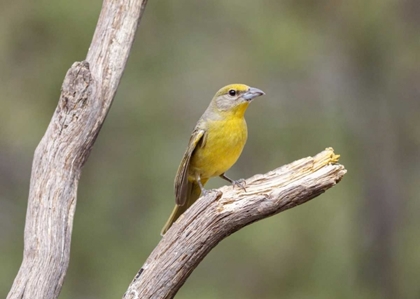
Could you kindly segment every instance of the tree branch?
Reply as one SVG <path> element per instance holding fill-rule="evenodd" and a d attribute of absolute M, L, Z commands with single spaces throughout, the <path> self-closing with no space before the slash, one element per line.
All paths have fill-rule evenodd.
<path fill-rule="evenodd" d="M 256 175 L 246 180 L 247 191 L 227 186 L 214 190 L 200 199 L 174 224 L 151 254 L 133 280 L 123 298 L 127 299 L 168 298 L 173 298 L 179 289 L 205 256 L 223 239 L 247 225 L 259 220 L 273 215 L 302 204 L 319 195 L 339 182 L 346 172 L 345 167 L 337 163 L 339 156 L 334 154 L 333 149 L 329 148 L 315 156 L 302 159 L 269 172 L 263 175 Z"/>
<path fill-rule="evenodd" d="M 76 204 L 77 189 L 82 167 L 87 159 L 113 100 L 129 54 L 140 19 L 148 0 L 104 0 L 103 5 L 94 36 L 87 55 L 86 61 L 74 63 L 67 73 L 63 83 L 59 102 L 47 130 L 35 152 L 33 162 L 24 237 L 24 254 L 21 266 L 7 298 L 57 298 L 61 290 L 69 262 L 71 235 Z"/>

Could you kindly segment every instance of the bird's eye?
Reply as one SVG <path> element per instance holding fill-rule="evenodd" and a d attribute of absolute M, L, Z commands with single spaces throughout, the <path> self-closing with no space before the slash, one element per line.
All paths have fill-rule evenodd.
<path fill-rule="evenodd" d="M 230 96 L 235 96 L 236 95 L 236 91 L 232 89 L 230 90 L 228 91 L 230 92 L 228 92 Z"/>

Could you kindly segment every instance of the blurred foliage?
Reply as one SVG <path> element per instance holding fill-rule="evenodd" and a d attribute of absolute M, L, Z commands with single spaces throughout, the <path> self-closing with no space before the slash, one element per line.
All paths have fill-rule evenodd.
<path fill-rule="evenodd" d="M 217 89 L 229 83 L 241 82 L 263 89 L 267 95 L 255 101 L 247 113 L 249 139 L 241 158 L 228 174 L 236 178 L 262 173 L 299 158 L 314 154 L 329 146 L 334 147 L 349 172 L 340 184 L 320 197 L 302 206 L 247 227 L 218 245 L 199 266 L 178 294 L 177 298 L 288 298 L 292 299 L 317 298 L 420 298 L 419 178 L 420 174 L 420 58 L 420 3 L 415 0 L 294 1 L 290 0 L 172 1 L 155 0 L 148 3 L 117 96 L 83 173 L 79 188 L 77 211 L 74 224 L 70 266 L 60 298 L 119 298 L 160 238 L 159 232 L 173 206 L 173 178 L 193 127 Z M 101 6 L 101 1 L 0 1 L 0 250 L 0 297 L 5 297 L 21 263 L 25 214 L 33 151 L 44 133 L 58 100 L 62 80 L 71 63 L 85 58 Z M 225 182 L 214 178 L 208 187 L 222 186 Z"/>

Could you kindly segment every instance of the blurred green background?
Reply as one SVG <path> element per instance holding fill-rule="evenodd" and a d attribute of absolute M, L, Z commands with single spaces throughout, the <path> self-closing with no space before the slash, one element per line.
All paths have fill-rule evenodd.
<path fill-rule="evenodd" d="M 140 25 L 126 70 L 111 110 L 82 174 L 73 234 L 70 265 L 60 298 L 101 299 L 120 298 L 137 271 L 160 239 L 159 233 L 173 207 L 173 179 L 193 127 L 215 92 L 224 85 L 238 82 L 261 88 L 267 95 L 254 101 L 247 113 L 249 140 L 240 159 L 228 173 L 233 178 L 248 177 L 256 173 L 263 173 L 299 158 L 315 154 L 329 146 L 334 147 L 349 172 L 340 184 L 313 201 L 245 228 L 219 244 L 198 267 L 178 293 L 177 298 L 264 298 L 367 298 L 420 298 L 420 184 L 420 2 L 416 0 L 369 0 L 334 1 L 288 0 L 174 1 L 150 0 Z M 57 103 L 64 74 L 73 62 L 85 59 L 101 6 L 101 1 L 46 1 L 0 0 L 0 298 L 6 297 L 20 264 L 23 247 L 23 232 L 33 151 L 45 131 Z M 224 185 L 224 181 L 216 178 L 208 186 L 213 187 Z"/>

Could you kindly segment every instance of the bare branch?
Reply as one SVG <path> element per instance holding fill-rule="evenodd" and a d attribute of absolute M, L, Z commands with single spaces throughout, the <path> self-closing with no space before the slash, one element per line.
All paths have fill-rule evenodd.
<path fill-rule="evenodd" d="M 223 239 L 245 226 L 261 219 L 268 217 L 304 203 L 326 191 L 340 181 L 346 172 L 345 168 L 341 164 L 336 164 L 339 156 L 334 154 L 333 149 L 329 148 L 314 157 L 305 158 L 279 168 L 262 175 L 256 175 L 246 180 L 247 191 L 226 186 L 212 192 L 198 200 L 170 229 L 146 261 L 131 283 L 123 298 L 139 298 L 143 299 L 152 298 L 173 298 L 188 277 L 206 255 Z"/>
<path fill-rule="evenodd" d="M 58 298 L 68 266 L 73 219 L 76 205 L 76 194 L 82 166 L 87 159 L 113 100 L 128 57 L 138 24 L 148 0 L 104 0 L 103 5 L 94 36 L 85 61 L 74 63 L 65 77 L 58 105 L 47 130 L 36 150 L 34 155 L 24 237 L 24 254 L 22 264 L 7 298 Z"/>

